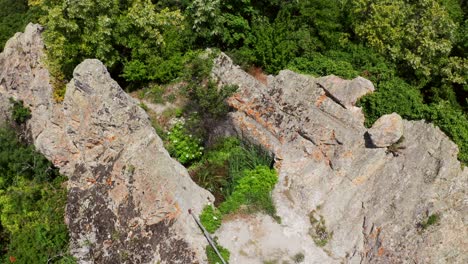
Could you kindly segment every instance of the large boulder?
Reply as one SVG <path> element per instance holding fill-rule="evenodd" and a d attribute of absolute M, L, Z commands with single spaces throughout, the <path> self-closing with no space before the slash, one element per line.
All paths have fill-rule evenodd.
<path fill-rule="evenodd" d="M 204 263 L 206 259 L 205 252 L 206 240 L 188 213 L 189 208 L 198 214 L 205 205 L 213 200 L 212 194 L 194 184 L 184 167 L 170 157 L 152 126 L 146 113 L 110 76 L 103 64 L 97 60 L 86 60 L 77 67 L 69 84 L 62 104 L 54 103 L 49 73 L 42 63 L 43 47 L 40 25 L 29 24 L 24 33 L 18 33 L 6 44 L 4 52 L 0 54 L 0 97 L 12 97 L 23 101 L 31 109 L 32 117 L 26 124 L 29 136 L 34 145 L 68 177 L 68 200 L 66 210 L 66 219 L 70 233 L 70 248 L 79 263 Z"/>
<path fill-rule="evenodd" d="M 396 142 L 404 131 L 405 140 L 399 143 L 399 155 L 392 155 L 387 148 L 376 148 L 370 146 L 359 108 L 354 108 L 354 102 L 362 95 L 372 90 L 369 82 L 359 78 L 351 81 L 332 76 L 317 78 L 283 70 L 276 76 L 268 76 L 267 82 L 257 80 L 232 63 L 229 57 L 222 55 L 216 59 L 212 75 L 222 84 L 236 84 L 241 88 L 227 101 L 236 110 L 230 114 L 231 121 L 239 136 L 264 147 L 274 154 L 280 179 L 273 192 L 273 198 L 280 218 L 281 224 L 264 215 L 229 217 L 216 233 L 220 243 L 231 251 L 231 262 L 236 263 L 261 263 L 265 261 L 290 262 L 295 258 L 304 256 L 304 263 L 468 263 L 467 237 L 468 209 L 467 198 L 468 169 L 462 169 L 457 159 L 458 147 L 436 127 L 423 121 L 396 121 L 396 133 L 386 143 Z M 380 129 L 386 130 L 387 126 L 382 125 Z"/>
<path fill-rule="evenodd" d="M 368 131 L 371 140 L 373 145 L 377 147 L 387 147 L 399 141 L 403 134 L 403 129 L 404 125 L 401 116 L 395 113 L 385 115 L 379 118 Z"/>

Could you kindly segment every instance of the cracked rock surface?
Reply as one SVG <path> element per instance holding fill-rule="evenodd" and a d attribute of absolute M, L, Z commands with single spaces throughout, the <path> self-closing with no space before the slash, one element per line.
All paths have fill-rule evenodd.
<path fill-rule="evenodd" d="M 236 84 L 240 87 L 237 93 L 228 100 L 235 111 L 230 114 L 231 122 L 239 135 L 245 139 L 263 146 L 274 154 L 279 175 L 279 181 L 272 193 L 282 224 L 263 219 L 270 216 L 241 217 L 225 221 L 217 233 L 220 243 L 231 251 L 231 258 L 236 263 L 258 263 L 289 260 L 298 252 L 304 254 L 304 263 L 468 263 L 468 258 L 468 208 L 467 197 L 468 169 L 462 169 L 457 159 L 458 148 L 445 134 L 431 124 L 420 121 L 400 121 L 404 140 L 399 144 L 398 155 L 392 155 L 387 148 L 375 148 L 369 141 L 361 110 L 353 105 L 359 97 L 374 90 L 372 84 L 361 77 L 351 80 L 343 80 L 335 76 L 315 78 L 285 70 L 274 76 L 269 76 L 266 83 L 257 80 L 232 63 L 231 59 L 223 54 L 216 59 L 212 75 L 222 84 Z M 422 224 L 432 215 L 440 216 L 436 224 L 422 228 Z M 249 230 L 257 235 L 247 238 L 238 236 Z M 394 143 L 401 135 L 389 140 Z"/>

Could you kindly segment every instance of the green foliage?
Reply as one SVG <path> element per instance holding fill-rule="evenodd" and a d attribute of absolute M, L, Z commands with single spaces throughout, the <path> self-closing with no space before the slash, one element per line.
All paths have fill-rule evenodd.
<path fill-rule="evenodd" d="M 188 16 L 190 17 L 198 41 L 208 45 L 213 43 L 223 47 L 235 48 L 241 46 L 243 42 L 248 36 L 250 32 L 250 22 L 255 12 L 251 5 L 250 1 L 230 0 L 232 1 L 208 0 L 194 0 L 187 9 Z"/>
<path fill-rule="evenodd" d="M 229 161 L 232 156 L 245 150 L 241 146 L 240 141 L 236 138 L 231 137 L 220 140 L 213 146 L 212 146 L 205 152 L 201 161 L 190 167 L 190 174 L 195 182 L 200 186 L 210 191 L 215 197 L 215 205 L 219 205 L 229 195 L 232 184 L 230 174 L 230 163 Z"/>
<path fill-rule="evenodd" d="M 337 60 L 323 55 L 319 53 L 312 54 L 312 58 L 299 57 L 294 59 L 288 66 L 288 68 L 302 73 L 311 74 L 315 76 L 322 76 L 329 75 L 333 74 L 344 78 L 351 79 L 357 77 L 360 73 L 354 69 L 352 64 L 346 61 L 341 60 Z"/>
<path fill-rule="evenodd" d="M 209 245 L 207 245 L 205 249 L 209 264 L 220 264 L 222 263 L 221 260 L 216 253 L 213 248 Z M 227 249 L 221 246 L 216 243 L 217 248 L 224 260 L 228 263 L 229 263 L 230 253 Z"/>
<path fill-rule="evenodd" d="M 366 125 L 371 126 L 380 116 L 396 112 L 400 114 L 403 118 L 412 120 L 424 118 L 425 113 L 427 110 L 427 105 L 423 104 L 423 99 L 420 92 L 399 78 L 395 78 L 391 80 L 380 82 L 377 88 L 377 92 L 365 96 L 359 100 L 358 105 L 363 107 L 366 119 Z"/>
<path fill-rule="evenodd" d="M 463 163 L 468 164 L 468 119 L 467 114 L 458 109 L 453 107 L 450 103 L 443 101 L 438 103 L 430 106 L 426 119 L 433 122 L 435 124 L 443 131 L 458 145 L 459 149 L 458 158 Z"/>
<path fill-rule="evenodd" d="M 12 105 L 11 109 L 12 111 L 12 117 L 15 122 L 19 124 L 21 124 L 25 122 L 30 118 L 31 118 L 31 113 L 30 109 L 24 106 L 24 102 L 21 100 L 17 101 L 12 98 L 10 98 L 10 102 Z"/>
<path fill-rule="evenodd" d="M 300 48 L 297 43 L 307 38 L 307 34 L 304 30 L 300 31 L 294 28 L 294 24 L 289 17 L 285 15 L 285 17 L 279 17 L 272 23 L 270 23 L 268 18 L 264 17 L 258 18 L 254 23 L 252 27 L 252 36 L 245 41 L 245 44 L 236 55 L 241 61 L 245 61 L 251 64 L 262 66 L 267 73 L 273 73 L 275 74 L 286 67 L 290 59 L 296 57 Z"/>
<path fill-rule="evenodd" d="M 203 153 L 203 148 L 201 145 L 201 139 L 198 138 L 188 133 L 183 122 L 177 122 L 174 126 L 168 133 L 167 137 L 169 144 L 167 147 L 170 154 L 174 157 L 180 162 L 185 165 L 192 163 L 200 159 Z"/>
<path fill-rule="evenodd" d="M 452 20 L 444 8 L 439 4 L 437 0 L 422 0 L 418 1 L 402 0 L 391 1 L 383 0 L 352 0 L 352 18 L 353 28 L 357 35 L 381 52 L 387 54 L 393 59 L 404 62 L 418 73 L 424 76 L 430 76 L 432 72 L 440 66 L 437 62 L 439 58 L 448 56 L 451 50 L 456 25 Z"/>
<path fill-rule="evenodd" d="M 245 170 L 242 176 L 235 185 L 232 194 L 220 205 L 219 210 L 224 214 L 233 213 L 240 209 L 242 205 L 245 205 L 247 212 L 253 212 L 262 211 L 273 216 L 277 214 L 271 198 L 271 193 L 277 181 L 277 175 L 275 171 L 266 166 L 258 166 L 252 170 Z"/>
<path fill-rule="evenodd" d="M 225 101 L 228 97 L 232 95 L 238 89 L 238 85 L 226 85 L 219 88 L 216 83 L 210 80 L 207 84 L 203 85 L 197 85 L 190 93 L 190 97 L 199 109 L 204 115 L 216 118 L 221 118 L 225 116 L 229 111 L 229 107 Z"/>
<path fill-rule="evenodd" d="M 222 216 L 221 212 L 217 209 L 209 205 L 207 205 L 203 210 L 200 216 L 200 220 L 202 224 L 209 233 L 213 233 L 221 226 Z"/>
<path fill-rule="evenodd" d="M 30 146 L 24 146 L 17 141 L 15 133 L 10 129 L 0 128 L 0 168 L 2 168 L 0 176 L 0 188 L 3 189 L 11 185 L 15 182 L 15 177 L 20 173 L 22 177 L 25 177 L 30 180 L 35 179 L 41 181 L 48 181 L 58 176 L 57 171 L 53 169 L 52 165 L 41 155 L 34 151 L 34 148 Z"/>
<path fill-rule="evenodd" d="M 36 21 L 38 13 L 35 8 L 28 8 L 28 0 L 0 0 L 0 52 L 2 51 L 7 40 L 13 36 L 17 32 L 24 30 L 25 26 L 30 22 Z"/>
<path fill-rule="evenodd" d="M 254 170 L 260 166 L 272 168 L 274 162 L 273 158 L 268 151 L 265 150 L 261 147 L 246 143 L 242 144 L 240 149 L 233 149 L 229 158 L 229 178 L 230 176 L 229 184 L 226 191 L 230 194 L 234 191 L 234 187 L 237 185 L 239 180 L 245 176 L 244 172 L 247 170 Z"/>
<path fill-rule="evenodd" d="M 427 229 L 429 227 L 438 223 L 439 223 L 440 219 L 440 215 L 436 213 L 437 214 L 432 214 L 425 219 L 425 220 L 419 223 L 418 226 L 423 230 Z"/>
<path fill-rule="evenodd" d="M 47 14 L 40 20 L 47 27 L 44 36 L 48 49 L 48 57 L 50 64 L 56 66 L 56 75 L 64 74 L 61 78 L 69 79 L 75 66 L 86 58 L 96 58 L 102 60 L 113 74 L 120 75 L 128 81 L 140 82 L 149 81 L 167 82 L 180 75 L 183 63 L 181 53 L 189 41 L 185 29 L 184 17 L 179 10 L 172 11 L 166 8 L 159 9 L 149 0 L 118 1 L 110 0 L 97 1 L 93 0 L 73 1 L 65 4 L 61 1 L 44 0 L 39 2 L 39 7 Z"/>
<path fill-rule="evenodd" d="M 147 112 L 149 109 L 147 105 L 145 103 L 141 102 L 140 104 L 139 102 L 139 105 L 141 108 Z"/>
<path fill-rule="evenodd" d="M 211 72 L 213 65 L 213 59 L 217 56 L 218 52 L 216 51 L 211 50 L 207 51 L 189 52 L 186 55 L 186 65 L 184 73 L 184 79 L 190 83 L 188 90 L 190 90 L 192 85 L 201 85 L 203 81 L 205 81 L 209 76 Z"/>
<path fill-rule="evenodd" d="M 61 259 L 62 263 L 73 263 L 72 259 L 67 255 L 68 233 L 63 218 L 66 199 L 66 190 L 62 185 L 66 178 L 60 175 L 44 157 L 35 151 L 32 147 L 23 145 L 17 141 L 15 133 L 9 129 L 1 128 L 0 133 L 0 229 L 5 235 L 0 236 L 2 247 L 0 251 L 0 258 L 7 264 L 10 256 L 14 257 L 17 263 L 32 263 L 41 262 L 46 263 L 49 258 L 60 255 L 65 255 Z"/>

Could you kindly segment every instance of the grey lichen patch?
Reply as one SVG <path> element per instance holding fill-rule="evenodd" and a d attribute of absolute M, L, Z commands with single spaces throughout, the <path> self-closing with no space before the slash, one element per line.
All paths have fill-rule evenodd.
<path fill-rule="evenodd" d="M 325 220 L 323 216 L 318 214 L 317 210 L 312 210 L 309 214 L 309 218 L 311 226 L 309 230 L 309 234 L 312 238 L 317 246 L 322 247 L 324 247 L 332 237 L 333 236 L 333 232 L 328 231 L 325 224 Z"/>

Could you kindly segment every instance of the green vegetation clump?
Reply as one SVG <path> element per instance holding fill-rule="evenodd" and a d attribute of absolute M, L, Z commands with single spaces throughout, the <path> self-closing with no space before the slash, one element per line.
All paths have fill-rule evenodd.
<path fill-rule="evenodd" d="M 0 0 L 0 52 L 2 51 L 7 40 L 12 37 L 16 32 L 23 31 L 26 25 L 30 22 L 36 22 L 38 14 L 37 9 L 28 7 L 28 0 Z"/>
<path fill-rule="evenodd" d="M 203 225 L 205 228 L 209 233 L 213 233 L 221 226 L 222 216 L 221 212 L 217 209 L 209 205 L 207 205 L 203 210 L 200 216 L 200 220 Z"/>
<path fill-rule="evenodd" d="M 215 205 L 220 205 L 230 193 L 230 187 L 232 184 L 232 178 L 229 170 L 232 164 L 230 161 L 232 156 L 238 153 L 242 153 L 243 149 L 240 142 L 237 138 L 231 137 L 221 140 L 206 150 L 204 156 L 200 161 L 189 168 L 189 171 L 192 178 L 198 185 L 210 191 L 215 197 Z"/>
<path fill-rule="evenodd" d="M 300 263 L 304 262 L 305 258 L 304 254 L 301 252 L 296 254 L 295 254 L 292 259 L 293 259 L 294 263 Z"/>
<path fill-rule="evenodd" d="M 311 227 L 309 230 L 309 234 L 312 238 L 316 245 L 320 247 L 324 247 L 329 241 L 332 237 L 334 232 L 330 232 L 326 229 L 325 220 L 322 215 L 320 215 L 314 210 L 310 212 L 309 217 Z"/>
<path fill-rule="evenodd" d="M 31 113 L 30 109 L 24 106 L 24 102 L 21 100 L 17 101 L 12 98 L 10 98 L 10 102 L 12 105 L 11 109 L 12 111 L 12 117 L 14 121 L 18 124 L 21 124 L 25 122 L 30 118 L 31 118 Z"/>
<path fill-rule="evenodd" d="M 58 174 L 58 170 L 32 147 L 21 144 L 12 130 L 4 128 L 0 128 L 0 183 L 0 258 L 2 263 L 10 263 L 12 258 L 17 263 L 46 263 L 49 258 L 55 257 L 54 260 L 63 263 L 74 263 L 73 259 L 68 255 L 68 231 L 64 221 L 64 211 L 66 200 L 66 189 L 63 185 L 66 178 Z"/>
<path fill-rule="evenodd" d="M 226 103 L 225 100 L 238 90 L 238 86 L 234 85 L 226 85 L 219 88 L 216 83 L 211 80 L 205 85 L 198 85 L 194 87 L 190 94 L 190 97 L 197 106 L 200 112 L 211 117 L 217 118 L 221 118 L 225 116 L 229 111 L 229 107 Z"/>
<path fill-rule="evenodd" d="M 168 133 L 167 137 L 169 144 L 167 147 L 170 154 L 174 157 L 180 162 L 185 165 L 192 163 L 198 160 L 202 157 L 203 152 L 203 148 L 201 145 L 201 139 L 196 137 L 193 135 L 188 133 L 183 122 L 177 122 L 174 126 Z"/>
<path fill-rule="evenodd" d="M 210 206 L 206 207 L 200 216 L 202 222 L 209 232 L 214 232 L 220 226 L 223 215 L 239 212 L 248 213 L 263 212 L 268 214 L 276 219 L 276 210 L 272 200 L 271 193 L 277 181 L 277 175 L 274 169 L 271 168 L 273 161 L 272 157 L 265 151 L 259 147 L 247 144 L 242 144 L 239 139 L 230 137 L 222 139 L 216 144 L 207 150 L 201 161 L 190 168 L 190 173 L 195 181 L 201 186 L 206 188 L 214 193 L 218 209 L 214 209 Z"/>
<path fill-rule="evenodd" d="M 209 264 L 221 264 L 222 262 L 214 250 L 210 245 L 207 245 L 205 249 Z M 230 253 L 227 249 L 221 246 L 220 246 L 216 243 L 217 248 L 224 260 L 228 263 L 229 263 Z"/>
<path fill-rule="evenodd" d="M 440 220 L 440 215 L 436 213 L 437 214 L 432 214 L 429 216 L 423 221 L 417 225 L 423 230 L 424 230 L 433 225 L 436 225 Z"/>
<path fill-rule="evenodd" d="M 266 166 L 258 166 L 252 170 L 245 170 L 242 177 L 236 182 L 232 194 L 218 207 L 223 214 L 227 214 L 235 212 L 242 208 L 240 206 L 246 206 L 241 209 L 250 213 L 260 211 L 264 212 L 275 217 L 276 211 L 272 200 L 271 193 L 277 181 L 277 175 L 274 169 L 271 169 Z"/>

